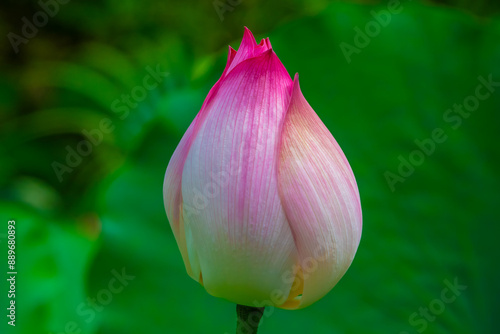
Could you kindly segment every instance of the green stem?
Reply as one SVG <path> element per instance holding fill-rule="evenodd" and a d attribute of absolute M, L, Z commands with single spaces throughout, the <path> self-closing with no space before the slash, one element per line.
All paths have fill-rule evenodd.
<path fill-rule="evenodd" d="M 237 323 L 236 334 L 256 334 L 258 329 L 259 323 L 264 311 L 264 307 L 253 307 L 241 305 L 237 304 L 236 310 L 237 312 Z"/>

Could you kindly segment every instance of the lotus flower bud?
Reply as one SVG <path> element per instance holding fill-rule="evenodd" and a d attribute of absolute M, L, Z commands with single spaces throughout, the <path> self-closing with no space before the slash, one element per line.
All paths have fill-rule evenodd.
<path fill-rule="evenodd" d="M 287 309 L 298 309 L 310 305 L 328 293 L 346 272 L 352 261 L 360 241 L 362 226 L 362 216 L 358 188 L 349 163 L 334 138 L 302 95 L 297 74 L 293 81 L 272 49 L 268 38 L 257 45 L 251 32 L 246 28 L 243 39 L 237 52 L 230 48 L 226 67 L 221 77 L 209 92 L 199 112 L 182 138 L 167 167 L 163 191 L 166 212 L 188 274 L 211 294 L 242 305 L 255 306 L 271 305 Z"/>

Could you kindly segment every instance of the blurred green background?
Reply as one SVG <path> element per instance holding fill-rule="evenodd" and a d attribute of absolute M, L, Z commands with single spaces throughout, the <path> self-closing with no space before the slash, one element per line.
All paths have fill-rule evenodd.
<path fill-rule="evenodd" d="M 364 216 L 363 238 L 352 266 L 337 286 L 324 299 L 301 311 L 268 310 L 259 333 L 498 333 L 499 326 L 494 323 L 500 305 L 498 231 L 500 84 L 484 86 L 478 78 L 500 82 L 500 4 L 495 1 L 402 1 L 385 26 L 376 23 L 373 12 L 387 11 L 391 1 L 353 2 L 320 0 L 277 2 L 254 0 L 199 1 L 113 0 L 71 1 L 43 8 L 44 1 L 1 2 L 0 6 L 0 112 L 0 240 L 1 278 L 7 273 L 7 220 L 16 219 L 17 231 L 16 328 L 7 325 L 7 279 L 0 279 L 1 333 L 127 333 L 233 333 L 235 329 L 235 305 L 213 297 L 187 275 L 164 212 L 162 194 L 163 175 L 174 149 L 224 68 L 228 44 L 237 49 L 246 25 L 259 39 L 267 36 L 290 75 L 299 72 L 303 94 L 339 142 L 349 160 L 358 181 Z M 415 141 L 430 138 L 437 127 L 447 136 L 430 154 L 421 154 Z M 157 69 L 169 75 L 158 75 L 156 88 L 142 90 L 144 76 Z M 447 112 L 454 104 L 465 104 L 473 111 L 461 113 Z M 68 151 L 82 149 L 86 156 L 68 158 Z M 89 147 L 79 143 L 86 139 L 88 132 L 96 144 Z M 368 40 L 356 35 L 368 27 Z M 479 91 L 485 99 L 475 99 L 477 85 L 483 85 Z M 347 46 L 352 52 L 346 58 L 340 45 Z M 23 19 L 40 24 L 31 30 Z M 126 104 L 122 95 L 136 96 Z M 460 285 L 453 294 L 448 285 Z M 417 166 L 403 167 L 401 160 Z"/>

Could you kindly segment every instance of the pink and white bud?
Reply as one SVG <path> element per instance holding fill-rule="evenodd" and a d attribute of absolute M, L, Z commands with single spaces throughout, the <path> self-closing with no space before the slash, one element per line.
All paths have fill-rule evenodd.
<path fill-rule="evenodd" d="M 289 309 L 303 308 L 315 302 L 328 293 L 344 274 L 352 262 L 360 241 L 362 226 L 362 213 L 357 185 L 348 161 L 332 135 L 307 102 L 301 92 L 297 74 L 293 81 L 272 49 L 268 38 L 257 45 L 251 32 L 246 29 L 238 52 L 230 48 L 226 67 L 221 77 L 210 91 L 201 109 L 183 136 L 168 165 L 163 187 L 164 203 L 169 221 L 189 275 L 204 286 L 209 293 L 238 304 L 252 306 L 269 305 Z"/>

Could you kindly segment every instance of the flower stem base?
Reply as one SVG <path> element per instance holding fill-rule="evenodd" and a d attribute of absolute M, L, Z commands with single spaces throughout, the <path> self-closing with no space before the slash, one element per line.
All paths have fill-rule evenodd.
<path fill-rule="evenodd" d="M 255 307 L 240 305 L 238 303 L 236 308 L 237 314 L 237 323 L 236 334 L 253 334 L 257 333 L 258 327 L 264 311 L 264 307 Z"/>

